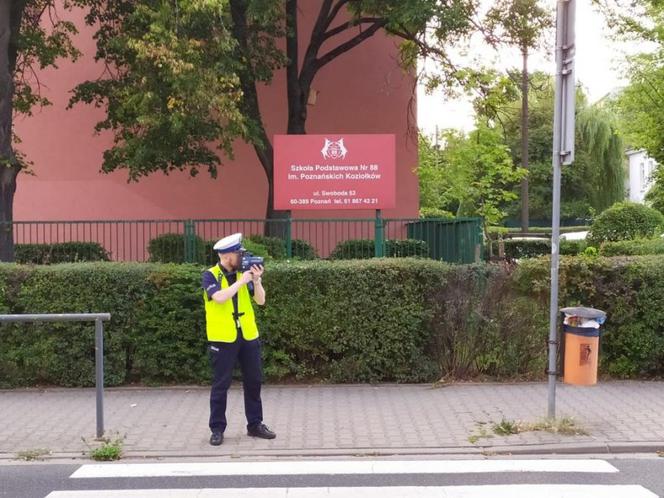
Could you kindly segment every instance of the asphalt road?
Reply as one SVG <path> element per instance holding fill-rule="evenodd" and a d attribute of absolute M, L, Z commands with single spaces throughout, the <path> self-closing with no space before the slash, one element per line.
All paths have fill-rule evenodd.
<path fill-rule="evenodd" d="M 560 459 L 546 458 L 520 459 L 436 460 L 374 460 L 360 459 L 339 461 L 323 460 L 235 461 L 137 462 L 123 461 L 114 464 L 90 465 L 34 462 L 0 464 L 0 497 L 5 498 L 166 498 L 182 498 L 279 497 L 288 495 L 295 498 L 319 496 L 353 498 L 431 497 L 470 498 L 488 497 L 497 498 L 645 498 L 664 497 L 664 459 L 655 455 L 608 457 L 604 456 L 592 458 L 579 457 Z"/>

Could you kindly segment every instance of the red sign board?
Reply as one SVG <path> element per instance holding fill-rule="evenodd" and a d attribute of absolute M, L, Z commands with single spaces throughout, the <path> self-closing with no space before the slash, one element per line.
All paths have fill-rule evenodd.
<path fill-rule="evenodd" d="M 395 136 L 386 134 L 331 134 L 327 135 L 274 135 L 274 208 L 278 210 L 317 209 L 387 209 L 395 207 L 396 174 L 395 161 Z"/>

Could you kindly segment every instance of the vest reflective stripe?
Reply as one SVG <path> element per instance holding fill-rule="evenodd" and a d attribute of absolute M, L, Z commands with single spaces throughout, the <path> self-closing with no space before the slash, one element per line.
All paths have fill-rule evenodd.
<path fill-rule="evenodd" d="M 208 341 L 233 343 L 237 338 L 237 330 L 235 321 L 233 317 L 234 309 L 232 299 L 228 299 L 223 303 L 218 303 L 207 297 L 207 291 L 203 290 L 206 316 L 206 328 Z M 238 313 L 242 314 L 239 319 L 244 340 L 252 340 L 258 337 L 258 329 L 255 321 L 255 317 L 250 294 L 246 285 L 243 285 L 238 292 Z M 229 287 L 228 281 L 217 264 L 209 270 L 220 283 L 222 290 Z M 242 273 L 237 272 L 238 281 L 241 277 Z"/>

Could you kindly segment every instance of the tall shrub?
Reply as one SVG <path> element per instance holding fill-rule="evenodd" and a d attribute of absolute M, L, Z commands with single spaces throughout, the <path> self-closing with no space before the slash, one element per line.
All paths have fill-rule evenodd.
<path fill-rule="evenodd" d="M 607 241 L 629 240 L 639 238 L 648 238 L 660 234 L 664 225 L 664 215 L 658 211 L 645 205 L 631 202 L 621 202 L 615 204 L 600 214 L 593 222 L 586 240 L 591 245 L 597 245 Z"/>

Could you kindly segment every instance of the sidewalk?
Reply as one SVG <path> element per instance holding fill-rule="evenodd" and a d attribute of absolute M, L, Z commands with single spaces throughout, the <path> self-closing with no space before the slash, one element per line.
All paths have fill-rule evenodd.
<path fill-rule="evenodd" d="M 473 444 L 469 438 L 479 432 L 482 423 L 499 422 L 503 419 L 536 422 L 546 415 L 547 391 L 545 383 L 499 384 L 458 384 L 437 388 L 427 385 L 365 385 L 265 386 L 263 393 L 265 421 L 279 436 L 274 441 L 256 440 L 246 436 L 241 387 L 234 385 L 229 394 L 229 424 L 222 447 L 211 447 L 208 443 L 209 388 L 114 388 L 105 391 L 105 419 L 106 435 L 125 435 L 124 452 L 126 457 L 240 457 L 365 455 L 503 453 L 556 453 L 651 452 L 664 450 L 664 382 L 625 382 L 601 383 L 593 387 L 575 387 L 559 384 L 557 390 L 557 416 L 573 416 L 579 426 L 589 432 L 589 436 L 567 436 L 542 432 L 529 432 L 503 437 L 480 438 Z M 81 437 L 93 443 L 95 428 L 95 389 L 0 390 L 0 460 L 14 460 L 19 452 L 41 448 L 50 450 L 55 457 L 82 457 L 88 449 Z"/>

